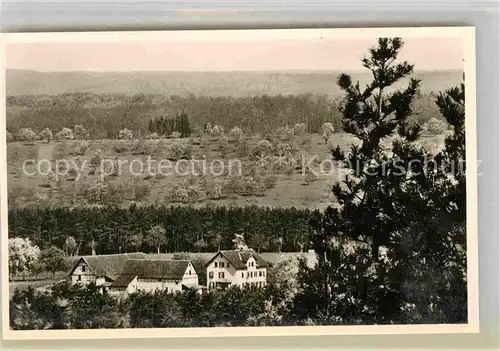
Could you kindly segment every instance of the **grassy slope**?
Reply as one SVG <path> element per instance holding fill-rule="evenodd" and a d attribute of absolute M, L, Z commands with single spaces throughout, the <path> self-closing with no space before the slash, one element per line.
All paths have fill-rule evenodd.
<path fill-rule="evenodd" d="M 306 184 L 300 168 L 291 174 L 277 170 L 272 172 L 278 177 L 275 187 L 266 191 L 265 196 L 239 196 L 235 198 L 229 197 L 218 200 L 204 199 L 193 206 L 204 206 L 211 202 L 216 205 L 234 205 L 241 206 L 252 205 L 278 207 L 294 206 L 298 208 L 314 208 L 323 209 L 334 202 L 331 191 L 331 187 L 342 174 L 341 170 L 337 169 L 331 174 L 320 174 L 318 179 L 310 184 Z M 8 178 L 9 190 L 18 194 L 8 198 L 20 204 L 24 204 L 32 202 L 33 194 L 38 192 L 42 195 L 49 195 L 50 189 L 40 187 L 42 180 L 41 176 L 30 176 L 18 172 L 23 160 L 33 158 L 54 160 L 54 155 L 48 150 L 62 143 L 54 142 L 48 144 L 40 142 L 34 145 L 28 145 L 18 142 L 8 143 Z M 187 178 L 179 174 L 173 174 L 162 178 L 153 177 L 141 182 L 148 183 L 153 187 L 151 193 L 142 204 L 169 204 L 168 195 L 177 183 L 179 184 Z M 227 160 L 240 159 L 243 165 L 243 171 L 256 166 L 256 158 L 249 153 L 244 158 L 233 151 L 223 157 L 218 149 L 218 141 L 210 141 L 201 145 L 193 145 L 193 155 L 197 160 L 206 156 L 208 166 L 213 159 L 220 158 Z M 107 148 L 111 154 L 107 157 L 123 160 L 141 159 L 146 163 L 147 155 L 134 155 L 129 151 L 120 155 L 113 152 L 114 146 L 119 144 L 119 140 L 98 140 L 85 152 L 85 158 L 89 159 L 98 149 Z M 319 161 L 332 158 L 329 149 L 320 135 L 312 134 L 305 137 L 311 141 L 311 145 L 308 151 L 309 155 L 316 155 Z M 166 140 L 158 153 L 151 155 L 152 159 L 158 161 L 169 156 L 170 150 L 174 142 L 187 143 L 187 140 Z M 444 136 L 428 136 L 422 138 L 422 144 L 433 150 L 439 149 L 443 144 Z M 351 143 L 355 141 L 351 135 L 340 133 L 335 133 L 333 143 L 340 145 L 342 149 L 348 150 Z M 115 184 L 128 184 L 134 177 L 126 166 L 123 173 L 117 177 L 109 180 Z M 69 194 L 74 193 L 72 186 L 81 187 L 84 181 L 77 182 L 68 180 L 62 180 L 62 188 Z M 54 203 L 70 206 L 69 199 L 58 192 L 52 192 Z M 73 158 L 70 154 L 77 141 L 71 141 L 67 143 L 67 153 L 65 157 Z M 259 140 L 254 138 L 248 142 L 250 151 Z M 77 201 L 76 206 L 83 205 L 83 199 Z M 319 165 L 314 163 L 314 168 L 318 171 Z M 27 190 L 31 195 L 23 197 Z"/>
<path fill-rule="evenodd" d="M 26 95 L 59 94 L 71 92 L 117 93 L 134 94 L 138 93 L 153 94 L 179 95 L 184 96 L 190 94 L 212 96 L 238 96 L 268 94 L 295 94 L 302 93 L 321 94 L 328 93 L 336 96 L 340 91 L 335 81 L 338 73 L 334 71 L 306 72 L 128 72 L 124 73 L 108 72 L 41 72 L 17 70 L 7 70 L 6 76 L 7 86 L 7 95 Z M 416 73 L 417 77 L 422 79 L 422 92 L 439 91 L 459 83 L 462 77 L 462 73 L 457 71 L 429 71 Z M 365 84 L 371 80 L 370 74 L 362 73 L 354 73 L 353 78 Z"/>

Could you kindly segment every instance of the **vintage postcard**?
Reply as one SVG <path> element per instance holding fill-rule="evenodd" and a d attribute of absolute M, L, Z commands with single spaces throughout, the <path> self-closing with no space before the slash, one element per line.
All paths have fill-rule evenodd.
<path fill-rule="evenodd" d="M 3 337 L 11 339 L 112 338 L 423 333 L 478 333 L 477 176 L 475 98 L 475 33 L 473 27 L 444 27 L 440 28 L 249 30 L 3 34 L 2 45 L 1 192 Z"/>

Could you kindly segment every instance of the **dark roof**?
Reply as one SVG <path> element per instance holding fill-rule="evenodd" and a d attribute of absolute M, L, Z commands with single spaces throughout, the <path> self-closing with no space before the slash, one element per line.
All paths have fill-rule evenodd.
<path fill-rule="evenodd" d="M 123 269 L 127 260 L 134 259 L 141 259 L 147 256 L 143 253 L 126 253 L 124 254 L 96 255 L 90 256 L 82 256 L 75 265 L 72 270 L 70 274 L 72 274 L 74 270 L 80 261 L 83 260 L 87 263 L 93 273 L 97 276 L 101 276 L 108 277 L 114 281 L 118 275 Z"/>
<path fill-rule="evenodd" d="M 133 259 L 127 261 L 123 270 L 118 277 L 112 284 L 112 288 L 122 288 L 127 286 L 135 277 L 149 279 L 158 279 L 181 280 L 190 262 L 187 260 L 162 260 L 140 259 Z"/>
<path fill-rule="evenodd" d="M 252 249 L 248 249 L 246 250 L 222 250 L 213 257 L 207 264 L 208 264 L 220 253 L 233 265 L 238 269 L 246 269 L 247 267 L 246 265 L 251 256 L 256 260 L 256 264 L 258 268 L 263 268 L 267 267 L 266 261 L 257 253 Z"/>
<path fill-rule="evenodd" d="M 207 263 L 214 257 L 215 253 L 201 253 L 183 252 L 181 253 L 170 253 L 150 254 L 146 254 L 146 258 L 149 259 L 175 260 L 189 260 L 192 264 L 197 272 L 200 283 L 201 284 L 206 281 L 207 272 L 205 268 Z"/>

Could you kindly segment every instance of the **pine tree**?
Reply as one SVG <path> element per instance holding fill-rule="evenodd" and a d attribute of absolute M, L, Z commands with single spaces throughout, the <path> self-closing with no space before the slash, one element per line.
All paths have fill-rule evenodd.
<path fill-rule="evenodd" d="M 191 132 L 191 128 L 189 120 L 187 114 L 183 111 L 177 115 L 175 121 L 174 126 L 174 130 L 180 133 L 182 138 L 185 138 L 190 136 L 192 131 Z"/>
<path fill-rule="evenodd" d="M 361 142 L 351 147 L 351 152 L 346 154 L 337 147 L 333 152 L 334 159 L 342 162 L 349 172 L 342 182 L 332 188 L 340 206 L 331 207 L 311 221 L 313 231 L 312 244 L 317 254 L 318 264 L 313 270 L 301 267 L 299 283 L 301 293 L 297 295 L 294 312 L 298 318 L 312 318 L 319 323 L 385 323 L 406 322 L 411 319 L 405 311 L 405 307 L 416 305 L 418 319 L 430 319 L 431 306 L 441 306 L 439 321 L 455 321 L 463 319 L 462 310 L 451 316 L 445 312 L 451 308 L 443 305 L 448 293 L 443 286 L 428 284 L 422 287 L 419 283 L 424 278 L 439 273 L 439 267 L 450 267 L 442 278 L 456 288 L 453 296 L 459 301 L 464 302 L 464 280 L 459 273 L 463 264 L 463 251 L 456 249 L 464 233 L 464 190 L 460 175 L 449 172 L 454 160 L 463 156 L 463 89 L 453 89 L 439 96 L 437 103 L 445 117 L 455 128 L 454 135 L 447 138 L 445 150 L 437 155 L 432 155 L 416 143 L 421 129 L 419 125 L 410 125 L 411 103 L 418 93 L 419 81 L 411 78 L 405 89 L 394 91 L 391 86 L 412 73 L 414 66 L 406 62 L 395 63 L 403 42 L 398 38 L 392 39 L 380 38 L 377 47 L 370 50 L 370 55 L 361 62 L 373 73 L 373 80 L 364 90 L 347 75 L 341 74 L 337 83 L 346 94 L 342 107 L 344 130 L 356 136 Z M 391 149 L 383 148 L 392 138 Z"/>
<path fill-rule="evenodd" d="M 155 132 L 156 132 L 156 131 L 153 124 L 153 119 L 150 118 L 148 122 L 148 131 L 152 133 Z"/>

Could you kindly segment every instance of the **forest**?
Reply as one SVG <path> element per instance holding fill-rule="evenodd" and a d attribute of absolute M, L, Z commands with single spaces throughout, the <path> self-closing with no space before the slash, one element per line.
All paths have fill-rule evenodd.
<path fill-rule="evenodd" d="M 337 130 L 342 128 L 342 115 L 339 109 L 340 99 L 325 95 L 302 94 L 298 95 L 267 95 L 240 97 L 177 96 L 137 94 L 133 96 L 120 94 L 72 93 L 41 96 L 7 96 L 7 130 L 15 135 L 19 129 L 28 127 L 38 132 L 46 128 L 56 130 L 77 125 L 83 125 L 94 139 L 116 139 L 121 128 L 131 129 L 135 135 L 144 137 L 150 133 L 149 120 L 162 117 L 174 119 L 182 111 L 188 116 L 192 125 L 200 130 L 208 123 L 221 126 L 227 131 L 237 125 L 251 135 L 259 134 L 263 136 L 285 125 L 293 126 L 298 123 L 305 123 L 309 133 L 319 133 L 324 122 L 332 123 Z M 439 116 L 439 111 L 433 102 L 435 93 L 420 94 L 413 102 L 413 113 L 411 118 L 423 123 L 432 117 Z"/>
<path fill-rule="evenodd" d="M 301 210 L 290 208 L 273 208 L 253 206 L 241 207 L 228 207 L 224 206 L 197 208 L 185 206 L 154 206 L 140 207 L 133 205 L 125 209 L 112 206 L 97 208 L 48 208 L 26 207 L 9 211 L 9 236 L 26 238 L 43 250 L 53 245 L 63 250 L 67 237 L 73 237 L 80 246 L 79 255 L 91 254 L 91 243 L 95 244 L 96 253 L 101 254 L 142 251 L 147 252 L 156 252 L 156 248 L 148 239 L 146 234 L 153 226 L 162 226 L 165 230 L 165 239 L 160 248 L 160 252 L 196 252 L 200 250 L 195 243 L 203 241 L 202 250 L 208 252 L 215 252 L 218 247 L 230 248 L 234 233 L 244 233 L 245 239 L 250 247 L 264 251 L 299 251 L 307 249 L 308 244 L 309 222 L 313 215 L 320 216 L 320 211 Z"/>

